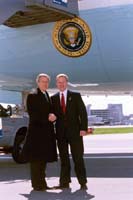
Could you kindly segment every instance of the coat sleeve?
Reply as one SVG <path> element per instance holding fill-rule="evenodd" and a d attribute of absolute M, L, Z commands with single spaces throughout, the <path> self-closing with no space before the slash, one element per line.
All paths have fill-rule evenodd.
<path fill-rule="evenodd" d="M 80 130 L 87 130 L 88 128 L 88 118 L 86 108 L 81 96 L 79 92 L 78 94 L 78 97 L 77 102 L 78 110 L 80 125 Z"/>
<path fill-rule="evenodd" d="M 30 93 L 27 97 L 27 100 L 26 105 L 28 114 L 31 115 L 33 111 L 33 108 L 32 103 L 33 105 L 32 100 L 32 95 Z"/>
<path fill-rule="evenodd" d="M 27 111 L 30 117 L 30 119 L 35 120 L 38 118 L 38 112 L 36 104 L 34 99 L 34 95 L 33 94 L 29 94 L 27 98 L 27 106 L 26 104 L 27 108 Z"/>

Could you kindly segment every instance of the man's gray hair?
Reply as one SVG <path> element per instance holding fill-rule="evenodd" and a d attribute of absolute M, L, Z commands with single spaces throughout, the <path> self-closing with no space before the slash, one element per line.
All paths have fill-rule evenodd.
<path fill-rule="evenodd" d="M 58 80 L 58 78 L 63 77 L 66 79 L 67 82 L 69 78 L 68 77 L 66 74 L 59 74 L 56 76 L 56 80 Z"/>
<path fill-rule="evenodd" d="M 36 83 L 38 83 L 40 78 L 42 77 L 46 77 L 50 82 L 50 76 L 49 75 L 44 73 L 41 73 L 37 75 L 36 79 Z"/>

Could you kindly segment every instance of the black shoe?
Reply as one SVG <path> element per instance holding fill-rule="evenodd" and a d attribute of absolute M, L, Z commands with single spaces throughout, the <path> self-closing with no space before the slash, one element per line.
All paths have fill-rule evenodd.
<path fill-rule="evenodd" d="M 53 189 L 53 188 L 46 186 L 44 187 L 35 187 L 33 188 L 35 192 L 36 191 L 43 191 Z"/>
<path fill-rule="evenodd" d="M 88 189 L 86 184 L 81 184 L 81 185 L 80 189 L 83 190 L 87 190 Z"/>
<path fill-rule="evenodd" d="M 54 189 L 69 189 L 70 188 L 69 183 L 65 184 L 60 184 L 59 186 L 55 186 Z"/>
<path fill-rule="evenodd" d="M 45 191 L 47 189 L 39 187 L 34 187 L 33 190 L 36 191 Z"/>

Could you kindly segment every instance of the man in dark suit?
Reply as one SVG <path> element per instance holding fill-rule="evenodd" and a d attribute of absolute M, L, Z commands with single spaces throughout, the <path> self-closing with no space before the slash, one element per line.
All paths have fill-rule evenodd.
<path fill-rule="evenodd" d="M 60 91 L 51 97 L 53 106 L 54 114 L 57 116 L 55 128 L 56 126 L 56 135 L 59 152 L 61 163 L 61 167 L 59 184 L 60 185 L 55 188 L 69 188 L 69 184 L 71 181 L 70 173 L 71 169 L 70 163 L 69 152 L 68 148 L 70 145 L 70 148 L 72 156 L 74 163 L 74 167 L 77 178 L 81 189 L 87 189 L 87 185 L 86 184 L 87 182 L 85 164 L 84 165 L 83 155 L 84 149 L 83 144 L 83 140 L 82 136 L 86 135 L 86 133 L 88 126 L 88 122 L 86 109 L 81 97 L 80 93 L 74 92 L 71 91 L 67 89 L 68 77 L 67 75 L 63 74 L 59 74 L 56 78 L 56 82 L 58 90 Z"/>
<path fill-rule="evenodd" d="M 55 122 L 56 117 L 52 112 L 52 107 L 50 98 L 46 90 L 47 90 L 49 84 L 50 78 L 47 74 L 39 74 L 37 77 L 36 81 L 37 85 L 38 86 L 36 90 L 28 95 L 27 100 L 27 109 L 29 116 L 29 123 L 28 130 L 25 143 L 24 146 L 23 151 L 27 157 L 30 163 L 31 181 L 32 186 L 34 190 L 40 191 L 48 189 L 50 189 L 47 185 L 45 178 L 45 171 L 47 162 L 52 162 L 57 161 L 56 141 L 53 123 L 54 120 Z"/>

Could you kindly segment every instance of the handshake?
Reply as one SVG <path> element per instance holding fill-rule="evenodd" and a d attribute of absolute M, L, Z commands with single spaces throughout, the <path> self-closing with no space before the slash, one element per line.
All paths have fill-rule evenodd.
<path fill-rule="evenodd" d="M 57 117 L 56 118 L 55 114 L 51 113 L 49 113 L 48 119 L 51 123 L 52 122 L 56 121 Z"/>

